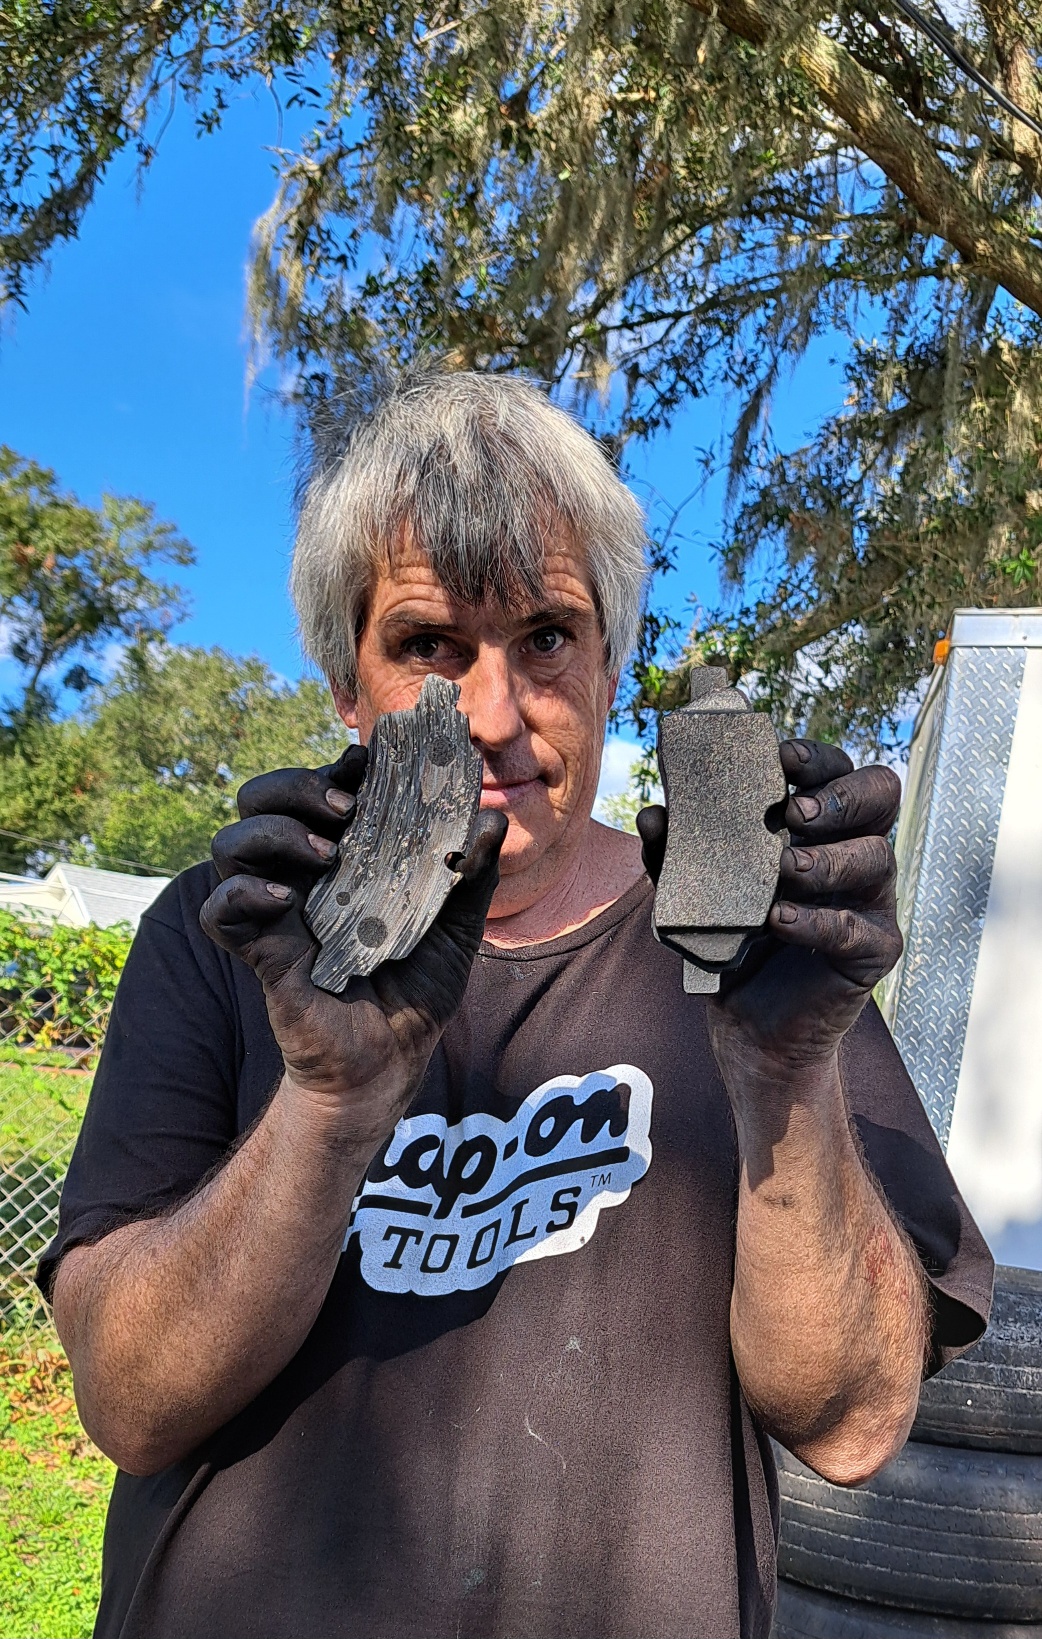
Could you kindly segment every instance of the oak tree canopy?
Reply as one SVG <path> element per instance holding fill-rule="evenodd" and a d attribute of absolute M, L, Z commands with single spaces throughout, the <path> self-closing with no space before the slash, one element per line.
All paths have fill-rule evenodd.
<path fill-rule="evenodd" d="M 57 239 L 73 234 L 113 154 L 135 144 L 146 165 L 172 102 L 186 99 L 204 131 L 217 126 L 235 84 L 264 80 L 309 126 L 296 152 L 279 151 L 274 199 L 257 232 L 249 302 L 259 344 L 286 365 L 305 412 L 379 364 L 435 352 L 460 365 L 529 370 L 585 406 L 618 449 L 666 424 L 689 398 L 729 387 L 731 509 L 720 552 L 728 594 L 687 639 L 687 655 L 720 652 L 785 722 L 870 743 L 888 736 L 955 605 L 1039 602 L 1042 595 L 1042 220 L 1041 0 L 963 0 L 946 14 L 937 0 L 795 0 L 549 0 L 416 4 L 161 4 L 0 0 L 0 125 L 0 265 L 16 302 Z M 847 361 L 847 395 L 802 450 L 778 450 L 770 439 L 769 405 L 786 373 L 821 335 L 835 335 Z M 683 677 L 654 653 L 654 618 L 635 672 L 636 712 L 674 699 Z"/>

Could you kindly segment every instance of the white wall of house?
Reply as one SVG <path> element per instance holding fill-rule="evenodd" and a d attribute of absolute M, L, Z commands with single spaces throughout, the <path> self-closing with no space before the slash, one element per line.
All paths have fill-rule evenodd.
<path fill-rule="evenodd" d="M 0 909 L 18 915 L 71 926 L 87 926 L 90 922 L 103 927 L 126 921 L 135 929 L 142 914 L 171 880 L 166 877 L 148 877 L 59 863 L 44 878 L 36 879 L 0 873 Z"/>

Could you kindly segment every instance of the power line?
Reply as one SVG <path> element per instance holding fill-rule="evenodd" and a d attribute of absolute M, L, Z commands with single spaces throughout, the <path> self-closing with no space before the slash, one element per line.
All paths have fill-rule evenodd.
<path fill-rule="evenodd" d="M 53 841 L 25 835 L 0 826 L 0 835 L 56 852 L 64 856 L 72 845 L 67 841 Z M 155 876 L 167 877 L 177 873 L 117 856 L 112 856 L 95 850 L 95 857 L 114 863 L 128 866 Z"/>
<path fill-rule="evenodd" d="M 893 0 L 894 5 L 910 22 L 930 39 L 942 52 L 1010 115 L 1025 124 L 1037 137 L 1042 138 L 1042 125 L 990 80 L 962 50 L 950 25 L 928 16 L 909 0 Z"/>

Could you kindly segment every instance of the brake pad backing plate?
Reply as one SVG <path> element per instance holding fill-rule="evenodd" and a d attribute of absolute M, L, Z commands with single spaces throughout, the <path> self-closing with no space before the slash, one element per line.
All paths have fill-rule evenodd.
<path fill-rule="evenodd" d="M 661 718 L 658 747 L 660 771 L 669 818 L 667 846 L 653 906 L 656 937 L 685 957 L 685 990 L 711 992 L 719 988 L 719 973 L 739 965 L 753 939 L 763 928 L 777 889 L 781 854 L 789 838 L 784 828 L 768 829 L 767 812 L 787 800 L 788 786 L 780 761 L 777 735 L 767 714 L 753 711 L 744 694 L 729 687 L 722 667 L 697 667 L 692 673 L 692 704 Z"/>
<path fill-rule="evenodd" d="M 447 856 L 466 854 L 480 803 L 483 762 L 471 744 L 467 717 L 457 709 L 459 686 L 433 674 L 427 676 L 415 708 L 382 715 L 377 721 L 368 745 L 368 764 L 354 814 L 339 845 L 336 862 L 311 890 L 303 916 L 321 946 L 311 975 L 315 985 L 341 995 L 353 978 L 369 976 L 382 962 L 406 958 L 431 926 L 460 875 L 445 863 Z"/>

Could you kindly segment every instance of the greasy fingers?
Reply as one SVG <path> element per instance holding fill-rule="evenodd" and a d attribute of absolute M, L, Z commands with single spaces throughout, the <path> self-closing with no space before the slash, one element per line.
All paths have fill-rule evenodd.
<path fill-rule="evenodd" d="M 200 909 L 200 923 L 205 933 L 219 946 L 244 960 L 266 982 L 275 979 L 314 950 L 314 941 L 303 923 L 298 895 L 284 884 L 249 875 L 235 875 L 221 882 Z"/>
<path fill-rule="evenodd" d="M 636 816 L 636 824 L 642 845 L 642 859 L 647 873 L 653 884 L 657 885 L 662 868 L 668 833 L 668 820 L 667 811 L 663 806 L 655 804 L 641 809 Z"/>
<path fill-rule="evenodd" d="M 282 813 L 262 813 L 224 827 L 214 836 L 211 852 L 221 879 L 243 874 L 256 875 L 307 889 L 321 873 L 327 870 L 337 855 L 334 842 L 312 831 L 303 823 Z"/>
<path fill-rule="evenodd" d="M 780 875 L 780 897 L 802 900 L 842 897 L 862 905 L 892 903 L 896 868 L 893 851 L 884 837 L 874 835 L 865 837 L 846 839 L 823 845 L 812 846 L 800 843 L 786 848 L 782 853 Z"/>
<path fill-rule="evenodd" d="M 354 810 L 354 798 L 364 778 L 367 756 L 365 748 L 351 745 L 335 763 L 318 769 L 292 768 L 278 770 L 255 777 L 240 788 L 237 798 L 239 813 L 243 819 L 261 815 L 281 814 L 293 818 L 320 835 L 337 842 Z"/>
<path fill-rule="evenodd" d="M 488 910 L 499 881 L 499 854 L 508 830 L 508 817 L 499 810 L 484 810 L 479 813 L 467 855 L 457 866 L 461 879 L 449 895 L 439 919 L 445 929 L 475 948 L 481 939 Z"/>
<path fill-rule="evenodd" d="M 900 803 L 901 790 L 899 778 L 892 770 L 881 766 L 871 766 L 855 770 L 833 780 L 816 791 L 799 793 L 790 799 L 785 811 L 785 823 L 791 831 L 810 842 L 871 835 L 886 836 L 892 828 Z"/>
<path fill-rule="evenodd" d="M 864 989 L 870 989 L 894 967 L 901 953 L 903 941 L 896 923 L 890 916 L 875 916 L 847 908 L 794 903 L 790 900 L 781 900 L 772 907 L 768 924 L 771 932 L 783 943 L 814 949 L 848 980 Z"/>
<path fill-rule="evenodd" d="M 506 815 L 498 810 L 485 809 L 479 813 L 467 855 L 458 867 L 466 883 L 474 883 L 484 879 L 493 871 L 498 883 L 499 855 L 507 834 L 509 822 Z"/>
<path fill-rule="evenodd" d="M 783 741 L 780 746 L 780 758 L 787 780 L 800 791 L 818 787 L 852 772 L 854 766 L 851 759 L 841 748 L 829 743 L 806 740 Z"/>
<path fill-rule="evenodd" d="M 318 772 L 328 775 L 331 784 L 353 795 L 357 795 L 365 775 L 368 759 L 368 752 L 365 746 L 351 744 L 347 747 L 335 762 L 322 768 Z"/>

